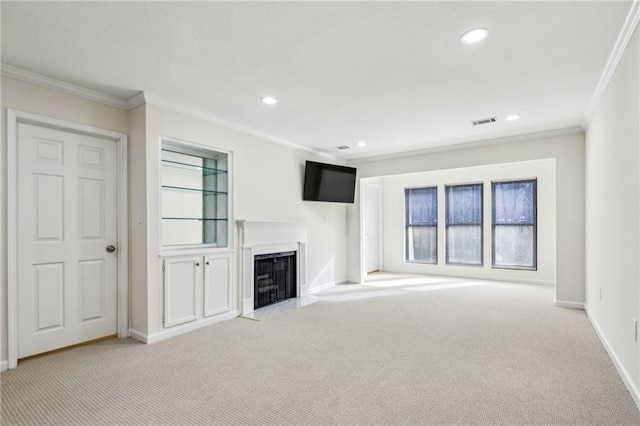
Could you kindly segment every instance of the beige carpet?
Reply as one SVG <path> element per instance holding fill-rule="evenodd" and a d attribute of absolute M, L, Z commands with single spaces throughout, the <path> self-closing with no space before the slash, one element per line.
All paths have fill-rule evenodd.
<path fill-rule="evenodd" d="M 583 312 L 553 306 L 553 288 L 516 284 L 433 279 L 374 280 L 367 286 L 341 286 L 322 293 L 322 301 L 264 321 L 238 318 L 150 346 L 117 339 L 25 361 L 18 368 L 2 374 L 2 424 L 186 424 L 269 425 L 281 424 L 364 425 L 640 425 L 640 414 Z"/>

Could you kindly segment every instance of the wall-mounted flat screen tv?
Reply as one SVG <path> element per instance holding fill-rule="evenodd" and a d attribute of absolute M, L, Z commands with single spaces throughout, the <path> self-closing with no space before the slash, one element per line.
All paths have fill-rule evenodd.
<path fill-rule="evenodd" d="M 322 163 L 310 161 L 306 161 L 305 170 L 303 200 L 308 201 L 318 201 L 331 202 L 354 203 L 354 196 L 356 177 L 356 168 Z"/>

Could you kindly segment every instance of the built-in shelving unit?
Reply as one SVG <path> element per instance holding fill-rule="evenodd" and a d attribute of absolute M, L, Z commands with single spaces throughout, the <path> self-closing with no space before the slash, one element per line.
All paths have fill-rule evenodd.
<path fill-rule="evenodd" d="M 209 323 L 232 317 L 238 313 L 234 309 L 232 285 L 233 281 L 233 245 L 228 231 L 232 219 L 231 198 L 232 191 L 231 182 L 232 153 L 207 147 L 202 145 L 163 139 L 161 144 L 160 167 L 161 228 L 160 233 L 163 280 L 163 302 L 162 327 L 173 333 L 179 333 Z"/>
<path fill-rule="evenodd" d="M 228 195 L 228 153 L 171 142 L 163 141 L 161 153 L 161 197 L 162 225 L 161 236 L 163 247 L 190 246 L 227 247 L 227 237 L 229 204 Z"/>

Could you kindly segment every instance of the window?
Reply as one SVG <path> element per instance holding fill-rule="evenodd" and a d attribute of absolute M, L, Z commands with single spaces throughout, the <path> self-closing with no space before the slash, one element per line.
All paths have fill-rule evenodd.
<path fill-rule="evenodd" d="M 483 184 L 470 184 L 445 186 L 446 210 L 445 216 L 446 220 L 446 263 L 471 266 L 481 266 L 483 262 L 482 247 L 483 237 L 482 233 L 483 209 Z"/>
<path fill-rule="evenodd" d="M 406 258 L 407 262 L 429 263 L 433 264 L 437 263 L 437 187 L 426 187 L 424 188 L 415 188 L 405 189 L 405 216 L 406 238 Z"/>
<path fill-rule="evenodd" d="M 163 141 L 161 155 L 161 192 L 162 232 L 162 246 L 201 245 L 223 247 L 227 246 L 228 184 L 227 170 L 228 155 L 224 153 Z"/>
<path fill-rule="evenodd" d="M 506 182 L 492 182 L 492 266 L 496 268 L 536 270 L 537 266 L 536 246 L 537 242 L 537 221 L 536 217 L 537 179 Z"/>

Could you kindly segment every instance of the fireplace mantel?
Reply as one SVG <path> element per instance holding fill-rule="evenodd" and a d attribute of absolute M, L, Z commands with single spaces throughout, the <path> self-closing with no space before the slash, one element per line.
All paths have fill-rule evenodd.
<path fill-rule="evenodd" d="M 306 254 L 307 232 L 305 221 L 265 221 L 237 220 L 240 232 L 240 282 L 241 310 L 243 315 L 254 311 L 254 259 L 255 255 L 292 251 L 296 251 L 296 266 L 297 274 L 296 297 L 301 297 L 307 295 L 306 275 Z"/>

